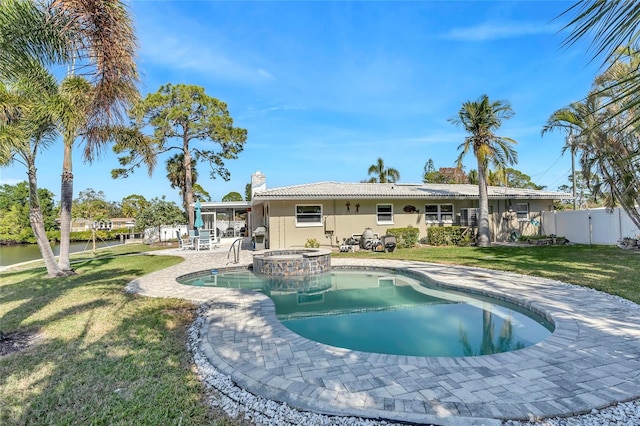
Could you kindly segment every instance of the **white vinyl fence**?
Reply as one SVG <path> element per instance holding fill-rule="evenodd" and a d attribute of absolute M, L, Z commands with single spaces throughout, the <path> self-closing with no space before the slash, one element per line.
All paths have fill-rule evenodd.
<path fill-rule="evenodd" d="M 610 210 L 603 208 L 585 210 L 569 211 L 543 212 L 541 224 L 541 233 L 545 235 L 553 234 L 566 237 L 571 243 L 588 244 L 616 245 L 623 238 L 628 237 L 637 238 L 640 232 L 623 209 L 617 208 Z"/>

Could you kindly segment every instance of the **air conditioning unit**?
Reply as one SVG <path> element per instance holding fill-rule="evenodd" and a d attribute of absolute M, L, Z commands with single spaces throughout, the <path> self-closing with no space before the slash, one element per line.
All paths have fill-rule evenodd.
<path fill-rule="evenodd" d="M 464 208 L 460 210 L 460 226 L 478 226 L 478 220 L 479 208 Z"/>

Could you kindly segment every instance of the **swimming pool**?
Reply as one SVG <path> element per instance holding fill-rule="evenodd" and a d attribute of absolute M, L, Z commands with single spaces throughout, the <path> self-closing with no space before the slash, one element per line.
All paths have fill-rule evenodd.
<path fill-rule="evenodd" d="M 330 272 L 306 277 L 272 278 L 255 275 L 249 270 L 203 272 L 178 281 L 190 285 L 248 289 L 261 292 L 269 296 L 275 304 L 277 317 L 287 328 L 306 338 L 330 345 L 354 350 L 387 354 L 438 357 L 455 357 L 484 355 L 517 350 L 533 345 L 547 338 L 553 330 L 553 325 L 543 317 L 516 305 L 477 295 L 448 290 L 439 285 L 394 271 L 384 270 L 346 270 L 334 269 Z"/>

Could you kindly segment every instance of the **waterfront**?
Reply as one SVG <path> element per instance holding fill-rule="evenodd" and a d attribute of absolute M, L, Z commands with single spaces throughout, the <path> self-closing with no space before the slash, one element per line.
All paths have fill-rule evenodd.
<path fill-rule="evenodd" d="M 33 260 L 41 259 L 41 255 L 37 244 L 19 244 L 15 245 L 0 245 L 0 267 L 3 267 Z M 86 251 L 91 251 L 92 245 L 91 241 L 70 242 L 70 253 L 76 253 Z M 96 241 L 96 249 L 122 244 L 120 240 L 102 241 Z M 59 253 L 59 243 L 52 245 L 54 254 L 57 256 Z"/>

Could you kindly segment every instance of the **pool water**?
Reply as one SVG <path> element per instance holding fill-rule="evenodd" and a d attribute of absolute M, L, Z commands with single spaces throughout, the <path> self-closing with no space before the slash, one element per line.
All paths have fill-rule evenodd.
<path fill-rule="evenodd" d="M 452 291 L 412 277 L 380 270 L 333 270 L 329 273 L 292 279 L 260 277 L 249 271 L 236 271 L 193 278 L 181 282 L 185 284 L 250 289 L 263 292 L 273 300 L 278 318 L 287 328 L 306 338 L 333 346 L 367 352 L 402 355 L 455 357 L 485 355 L 522 349 L 540 342 L 548 337 L 553 330 L 553 325 L 541 317 L 518 306 L 481 296 Z"/>

